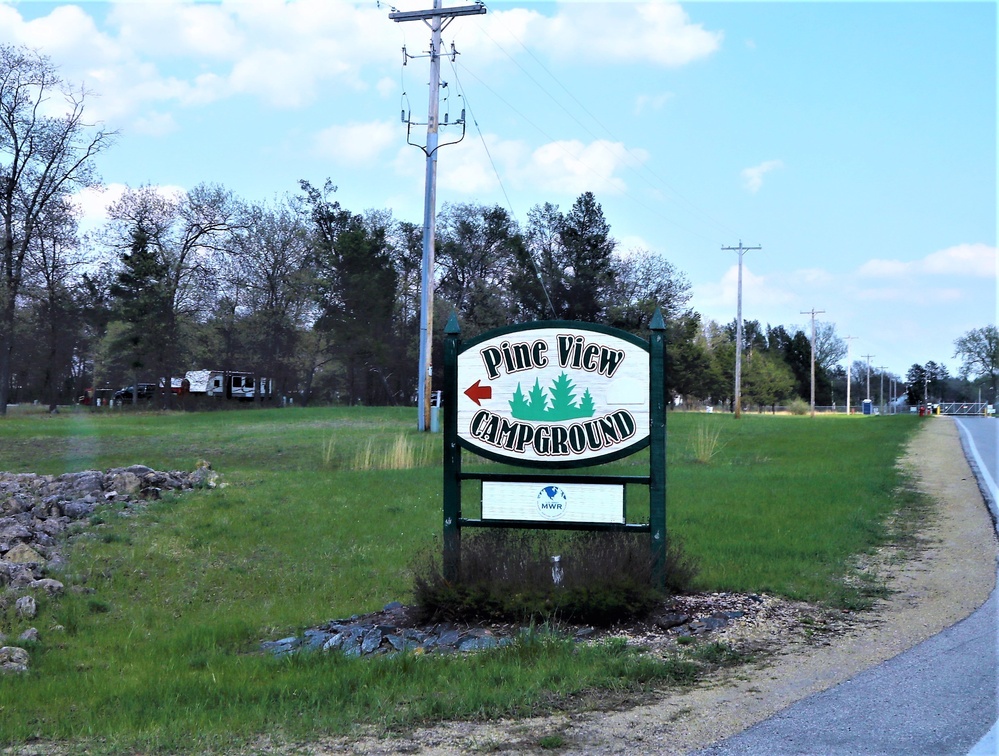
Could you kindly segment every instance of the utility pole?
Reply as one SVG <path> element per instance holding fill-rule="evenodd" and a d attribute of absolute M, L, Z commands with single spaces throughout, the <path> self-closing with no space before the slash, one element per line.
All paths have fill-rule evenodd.
<path fill-rule="evenodd" d="M 391 11 L 388 18 L 397 22 L 421 20 L 431 29 L 429 98 L 426 145 L 423 149 L 426 155 L 424 224 L 421 269 L 421 313 L 419 347 L 418 405 L 418 429 L 425 432 L 431 429 L 432 346 L 436 202 L 437 151 L 439 147 L 439 104 L 441 31 L 457 16 L 485 14 L 487 8 L 480 2 L 470 6 L 442 8 L 442 0 L 433 0 L 433 9 L 413 11 Z M 403 112 L 403 120 L 411 126 L 407 115 Z M 403 47 L 404 63 L 409 57 Z M 463 117 L 457 123 L 465 122 Z"/>
<path fill-rule="evenodd" d="M 762 246 L 744 247 L 740 239 L 738 247 L 722 247 L 722 251 L 737 251 L 739 256 L 738 265 L 737 310 L 736 356 L 735 363 L 735 401 L 734 405 L 735 419 L 739 419 L 741 415 L 741 358 L 743 342 L 742 299 L 743 257 L 744 253 L 751 250 L 760 250 Z"/>
<path fill-rule="evenodd" d="M 870 362 L 874 355 L 867 354 L 869 355 L 861 355 L 867 359 L 866 392 L 866 397 L 869 401 L 871 399 L 870 392 Z"/>
<path fill-rule="evenodd" d="M 809 311 L 803 311 L 798 314 L 811 314 L 811 362 L 810 366 L 811 376 L 810 402 L 811 412 L 811 417 L 815 417 L 815 323 L 815 314 L 825 314 L 825 311 L 818 311 L 813 308 Z"/>
<path fill-rule="evenodd" d="M 880 375 L 879 402 L 880 414 L 885 414 L 885 407 L 883 402 L 884 396 L 884 371 L 886 368 L 886 366 L 880 366 L 876 369 L 879 369 Z"/>
<path fill-rule="evenodd" d="M 850 353 L 850 341 L 859 338 L 854 336 L 847 336 L 843 339 L 847 341 L 847 347 L 848 351 L 847 356 L 847 381 L 846 404 L 846 411 L 849 418 L 851 411 L 851 366 L 852 368 Z"/>

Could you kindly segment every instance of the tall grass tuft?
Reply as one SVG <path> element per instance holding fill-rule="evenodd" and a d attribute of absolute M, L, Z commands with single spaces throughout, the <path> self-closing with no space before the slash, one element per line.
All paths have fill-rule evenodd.
<path fill-rule="evenodd" d="M 359 471 L 382 470 L 405 470 L 428 466 L 434 462 L 433 447 L 433 439 L 420 438 L 416 439 L 400 433 L 389 446 L 380 445 L 370 438 L 363 448 L 355 452 L 351 469 Z"/>
<path fill-rule="evenodd" d="M 369 438 L 351 454 L 342 450 L 338 445 L 336 435 L 331 435 L 322 442 L 322 468 L 328 470 L 346 469 L 355 471 L 406 470 L 430 466 L 436 463 L 435 449 L 437 441 L 435 438 L 417 437 L 405 434 L 398 434 L 388 443 L 378 438 Z"/>
<path fill-rule="evenodd" d="M 720 427 L 710 427 L 706 424 L 700 424 L 692 440 L 693 456 L 696 461 L 702 464 L 709 464 L 720 451 L 724 444 L 720 440 L 721 431 Z"/>
<path fill-rule="evenodd" d="M 332 469 L 335 467 L 336 455 L 336 450 L 335 437 L 331 434 L 327 439 L 323 441 L 322 452 L 323 467 L 326 469 Z"/>

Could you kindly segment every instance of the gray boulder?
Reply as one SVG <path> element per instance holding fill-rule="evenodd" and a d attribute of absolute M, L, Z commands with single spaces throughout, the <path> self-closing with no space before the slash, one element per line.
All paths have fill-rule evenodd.
<path fill-rule="evenodd" d="M 9 646 L 0 647 L 0 674 L 15 673 L 27 673 L 29 664 L 29 653 L 24 649 L 19 647 Z"/>

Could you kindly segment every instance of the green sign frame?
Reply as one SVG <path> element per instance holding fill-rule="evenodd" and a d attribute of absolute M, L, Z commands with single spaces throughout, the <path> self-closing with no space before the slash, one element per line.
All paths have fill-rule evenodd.
<path fill-rule="evenodd" d="M 444 445 L 443 476 L 443 562 L 445 580 L 457 581 L 460 573 L 461 531 L 463 527 L 487 527 L 634 532 L 649 532 L 654 584 L 665 586 L 666 542 L 666 419 L 665 396 L 665 326 L 661 312 L 657 309 L 651 321 L 648 342 L 626 332 L 604 326 L 566 321 L 541 321 L 495 329 L 462 343 L 457 316 L 453 312 L 444 330 L 444 382 L 443 403 Z M 632 344 L 648 352 L 648 432 L 646 436 L 611 451 L 584 459 L 520 460 L 510 454 L 494 453 L 459 433 L 459 393 L 464 391 L 459 382 L 459 357 L 465 352 L 490 340 L 552 329 L 591 332 Z M 462 517 L 461 486 L 463 480 L 524 482 L 555 482 L 618 485 L 648 485 L 650 512 L 649 523 L 576 522 L 521 520 L 485 520 Z M 648 475 L 612 476 L 534 473 L 464 473 L 461 464 L 462 448 L 495 461 L 545 470 L 586 467 L 626 457 L 649 447 L 650 457 Z M 467 382 L 470 376 L 462 375 L 462 382 Z"/>

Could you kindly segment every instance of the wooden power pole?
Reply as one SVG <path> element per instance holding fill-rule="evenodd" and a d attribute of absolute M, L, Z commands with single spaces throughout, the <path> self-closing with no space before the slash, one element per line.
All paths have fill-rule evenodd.
<path fill-rule="evenodd" d="M 808 311 L 800 312 L 800 314 L 811 314 L 811 349 L 810 372 L 810 399 L 811 417 L 815 417 L 815 341 L 816 337 L 815 328 L 815 314 L 824 314 L 825 311 L 818 311 L 814 309 Z"/>
<path fill-rule="evenodd" d="M 439 147 L 439 103 L 441 32 L 455 17 L 487 13 L 484 3 L 443 9 L 441 0 L 434 0 L 432 9 L 412 11 L 391 11 L 388 18 L 397 22 L 421 20 L 431 29 L 429 99 L 425 153 L 426 163 L 423 247 L 421 266 L 421 313 L 419 347 L 418 406 L 418 430 L 425 431 L 431 430 L 431 394 L 434 273 L 437 151 Z M 403 120 L 409 123 L 405 112 Z"/>
<path fill-rule="evenodd" d="M 722 247 L 722 251 L 737 251 L 739 256 L 738 265 L 737 310 L 737 323 L 735 369 L 735 390 L 734 416 L 738 420 L 741 416 L 741 357 L 743 346 L 742 296 L 742 282 L 743 256 L 745 252 L 752 250 L 760 250 L 762 246 L 744 247 L 740 239 L 738 247 Z"/>

